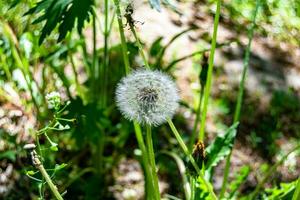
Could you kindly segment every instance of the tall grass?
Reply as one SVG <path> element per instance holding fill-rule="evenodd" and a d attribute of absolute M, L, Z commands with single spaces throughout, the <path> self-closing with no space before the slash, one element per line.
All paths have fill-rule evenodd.
<path fill-rule="evenodd" d="M 256 25 L 256 19 L 260 4 L 260 0 L 256 0 L 256 5 L 254 10 L 253 13 L 252 23 L 248 33 L 248 42 L 245 53 L 243 68 L 242 77 L 240 82 L 238 96 L 235 111 L 233 124 L 239 121 L 242 103 L 244 91 L 246 76 L 248 70 L 249 64 L 251 45 Z M 228 179 L 230 168 L 230 162 L 232 153 L 232 149 L 230 153 L 227 157 L 226 161 L 222 186 L 220 194 L 220 198 L 221 200 L 224 196 L 226 190 L 227 182 L 228 184 Z"/>

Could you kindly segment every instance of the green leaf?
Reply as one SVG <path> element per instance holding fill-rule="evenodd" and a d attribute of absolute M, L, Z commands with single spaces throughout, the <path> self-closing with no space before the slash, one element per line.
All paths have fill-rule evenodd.
<path fill-rule="evenodd" d="M 154 8 L 158 11 L 161 11 L 160 0 L 149 0 L 149 2 L 152 8 Z"/>
<path fill-rule="evenodd" d="M 58 150 L 58 149 L 57 145 L 52 145 L 50 148 L 51 151 L 57 152 Z"/>
<path fill-rule="evenodd" d="M 149 52 L 152 57 L 154 57 L 158 55 L 160 51 L 163 47 L 161 43 L 163 39 L 162 35 L 161 37 L 158 37 L 152 44 L 150 48 Z"/>
<path fill-rule="evenodd" d="M 21 1 L 22 0 L 14 0 L 11 4 L 9 8 L 9 10 L 17 6 Z"/>
<path fill-rule="evenodd" d="M 35 172 L 31 170 L 29 171 L 27 171 L 26 174 L 31 176 L 35 175 Z"/>
<path fill-rule="evenodd" d="M 61 163 L 63 164 L 56 164 L 55 167 L 55 171 L 58 171 L 66 167 L 68 165 L 65 163 Z"/>
<path fill-rule="evenodd" d="M 77 32 L 81 34 L 84 24 L 85 21 L 89 21 L 89 17 L 92 12 L 92 7 L 95 1 L 91 0 L 73 0 L 72 6 L 66 11 L 64 18 L 62 22 L 59 27 L 59 31 L 60 33 L 58 41 L 59 40 L 60 41 L 65 38 L 66 34 L 70 31 L 71 31 L 74 26 L 76 19 L 77 21 Z"/>
<path fill-rule="evenodd" d="M 195 195 L 195 199 L 200 200 L 211 200 L 209 193 L 209 192 L 202 179 L 198 177 L 196 181 L 196 185 L 194 186 L 196 186 Z"/>
<path fill-rule="evenodd" d="M 235 196 L 238 190 L 243 183 L 247 178 L 250 172 L 250 167 L 248 166 L 243 166 L 236 175 L 235 179 L 232 182 L 229 187 L 230 189 L 230 195 L 229 199 L 232 199 L 233 196 Z"/>
<path fill-rule="evenodd" d="M 38 2 L 35 7 L 31 8 L 25 15 L 42 13 L 42 15 L 36 19 L 33 23 L 37 23 L 46 22 L 41 32 L 42 32 L 39 41 L 40 45 L 48 35 L 50 35 L 53 30 L 59 25 L 59 34 L 58 41 L 60 41 L 66 37 L 67 33 L 71 31 L 74 27 L 76 22 L 78 32 L 81 34 L 83 26 L 85 21 L 89 21 L 89 18 L 92 12 L 92 7 L 94 4 L 94 0 L 43 0 Z"/>
<path fill-rule="evenodd" d="M 0 155 L 0 160 L 3 159 L 8 159 L 14 162 L 16 159 L 16 152 L 11 150 L 7 150 L 9 151 L 1 152 Z"/>
<path fill-rule="evenodd" d="M 278 200 L 276 199 L 285 200 L 291 200 L 295 191 L 296 186 L 297 182 L 297 179 L 296 181 L 289 183 L 280 183 L 280 186 L 268 189 L 266 189 L 267 196 L 266 199 L 271 200 Z"/>
<path fill-rule="evenodd" d="M 207 152 L 207 162 L 205 166 L 208 169 L 215 166 L 229 154 L 232 148 L 236 134 L 236 129 L 238 125 L 238 123 L 235 123 L 228 129 L 224 135 L 218 136 L 216 138 L 213 143 L 208 146 L 206 150 Z"/>

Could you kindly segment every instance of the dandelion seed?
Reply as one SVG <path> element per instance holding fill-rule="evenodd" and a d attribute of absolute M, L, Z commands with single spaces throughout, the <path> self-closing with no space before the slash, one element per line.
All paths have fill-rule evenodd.
<path fill-rule="evenodd" d="M 172 79 L 167 75 L 159 71 L 153 71 L 144 69 L 140 69 L 135 71 L 121 80 L 117 87 L 116 93 L 116 97 L 117 105 L 120 110 L 125 117 L 130 120 L 135 120 L 142 124 L 147 124 L 157 126 L 165 122 L 168 118 L 172 118 L 176 111 L 178 107 L 178 103 L 179 99 L 178 91 L 176 86 Z"/>

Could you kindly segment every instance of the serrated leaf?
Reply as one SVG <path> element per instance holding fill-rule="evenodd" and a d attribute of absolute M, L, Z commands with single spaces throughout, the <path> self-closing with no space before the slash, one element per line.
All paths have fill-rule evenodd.
<path fill-rule="evenodd" d="M 235 123 L 226 131 L 224 135 L 218 136 L 216 138 L 213 143 L 208 146 L 206 150 L 207 152 L 207 161 L 205 165 L 207 169 L 208 169 L 215 166 L 229 154 L 232 148 L 236 134 L 236 129 L 238 125 L 238 123 Z"/>
<path fill-rule="evenodd" d="M 83 26 L 85 21 L 89 21 L 89 17 L 92 12 L 92 10 L 93 0 L 73 0 L 72 6 L 67 10 L 64 17 L 62 22 L 59 27 L 59 31 L 60 35 L 58 40 L 61 41 L 64 37 L 65 39 L 66 34 L 71 31 L 74 26 L 76 19 L 77 21 L 77 29 L 80 34 L 81 34 Z"/>
<path fill-rule="evenodd" d="M 92 7 L 94 4 L 94 0 L 43 0 L 39 2 L 24 15 L 43 13 L 42 15 L 33 21 L 33 23 L 37 23 L 46 22 L 42 29 L 39 41 L 39 44 L 41 44 L 47 36 L 51 34 L 55 27 L 59 26 L 59 34 L 58 41 L 61 41 L 67 34 L 69 32 L 74 28 L 76 22 L 78 32 L 81 33 L 85 21 L 89 21 L 89 17 L 92 12 Z"/>
<path fill-rule="evenodd" d="M 161 11 L 160 0 L 149 0 L 149 2 L 152 8 L 154 8 L 158 11 Z"/>
<path fill-rule="evenodd" d="M 275 200 L 279 199 L 282 200 L 291 200 L 295 191 L 297 183 L 297 179 L 296 181 L 289 183 L 280 183 L 280 185 L 269 189 L 266 189 L 266 193 L 267 195 L 266 199 L 270 199 Z"/>

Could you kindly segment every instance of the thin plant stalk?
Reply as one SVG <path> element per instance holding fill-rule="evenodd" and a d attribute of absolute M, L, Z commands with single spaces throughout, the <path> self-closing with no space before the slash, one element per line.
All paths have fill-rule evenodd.
<path fill-rule="evenodd" d="M 191 151 L 193 147 L 193 146 L 195 143 L 197 133 L 197 129 L 200 117 L 201 105 L 202 105 L 203 95 L 204 90 L 202 86 L 199 94 L 198 104 L 196 112 L 196 118 L 194 123 L 191 137 L 189 146 L 189 150 Z"/>
<path fill-rule="evenodd" d="M 102 68 L 103 73 L 101 73 L 102 75 L 102 80 L 104 80 L 103 87 L 102 86 L 103 91 L 102 95 L 103 100 L 102 105 L 104 108 L 106 105 L 107 99 L 107 90 L 108 72 L 109 58 L 109 54 L 108 41 L 110 33 L 109 32 L 109 2 L 110 1 L 106 0 L 104 2 L 104 30 L 103 34 L 104 38 L 104 55 L 103 70 Z"/>
<path fill-rule="evenodd" d="M 92 89 L 93 95 L 95 91 L 96 93 L 95 88 L 96 87 L 95 84 L 96 76 L 97 72 L 96 68 L 97 62 L 97 57 L 96 40 L 96 36 L 97 32 L 96 27 L 96 13 L 93 13 L 92 23 L 93 37 L 92 35 L 93 49 L 92 65 L 91 69 Z M 94 95 L 93 96 L 94 98 Z"/>
<path fill-rule="evenodd" d="M 41 165 L 37 166 L 38 169 L 41 173 L 47 183 L 53 194 L 56 198 L 56 199 L 61 200 L 63 200 L 62 196 L 60 194 L 57 189 L 57 188 L 53 183 L 50 177 L 43 166 L 44 165 Z"/>
<path fill-rule="evenodd" d="M 32 157 L 32 161 L 34 165 L 40 172 L 47 183 L 54 196 L 55 196 L 57 200 L 63 200 L 63 199 L 57 188 L 52 181 L 49 175 L 45 169 L 42 163 L 39 158 L 39 157 L 34 149 L 32 149 L 31 152 Z"/>
<path fill-rule="evenodd" d="M 135 121 L 133 122 L 136 136 L 139 147 L 142 152 L 142 160 L 144 167 L 146 178 L 146 193 L 149 199 L 152 199 L 152 192 L 154 187 L 152 174 L 149 167 L 149 161 L 147 152 L 145 143 L 144 142 L 140 125 L 136 122 Z"/>
<path fill-rule="evenodd" d="M 138 35 L 136 31 L 135 30 L 134 24 L 129 22 L 130 29 L 132 32 L 136 41 L 136 43 L 138 47 L 139 51 L 144 63 L 146 68 L 149 69 L 150 69 L 150 67 L 144 52 L 143 49 L 143 48 Z"/>
<path fill-rule="evenodd" d="M 257 195 L 264 184 L 268 181 L 270 177 L 281 164 L 286 160 L 289 155 L 300 148 L 300 145 L 298 145 L 281 158 L 281 159 L 270 168 L 265 175 L 257 185 L 255 189 L 250 195 L 250 200 L 254 200 Z M 299 184 L 298 185 L 299 187 Z"/>
<path fill-rule="evenodd" d="M 240 115 L 243 97 L 244 92 L 244 88 L 246 77 L 246 76 L 249 66 L 250 53 L 251 45 L 254 33 L 254 31 L 256 24 L 256 18 L 258 11 L 260 3 L 260 2 L 261 1 L 257 0 L 255 8 L 253 13 L 252 24 L 249 30 L 249 38 L 245 54 L 243 71 L 242 74 L 242 78 L 240 82 L 238 97 L 234 116 L 234 123 L 238 122 L 240 118 Z M 230 164 L 232 152 L 231 150 L 230 152 L 226 159 L 226 163 L 225 165 L 223 181 L 220 194 L 220 199 L 222 199 L 223 198 L 226 191 L 226 187 L 227 185 L 230 168 Z"/>
<path fill-rule="evenodd" d="M 114 0 L 114 2 L 116 9 L 117 18 L 119 29 L 120 36 L 121 40 L 121 44 L 123 57 L 125 69 L 125 73 L 128 74 L 130 71 L 130 65 L 129 61 L 128 50 L 125 36 L 124 31 L 123 25 L 121 12 L 119 2 L 119 0 Z"/>
<path fill-rule="evenodd" d="M 198 175 L 205 185 L 209 192 L 212 200 L 217 200 L 217 197 L 214 192 L 211 184 L 205 180 L 204 176 L 201 170 L 192 156 L 189 151 L 183 140 L 180 135 L 176 128 L 171 119 L 167 119 L 168 123 L 172 131 L 180 146 L 185 154 L 189 159 L 191 163 L 195 169 Z"/>
<path fill-rule="evenodd" d="M 153 183 L 154 187 L 154 191 L 155 199 L 159 200 L 160 198 L 159 185 L 156 168 L 155 157 L 154 151 L 153 147 L 152 136 L 151 126 L 147 124 L 146 127 L 146 141 L 148 153 L 148 157 L 149 159 L 152 172 Z"/>
<path fill-rule="evenodd" d="M 161 151 L 160 153 L 165 155 L 169 157 L 174 160 L 178 168 L 180 174 L 182 178 L 182 183 L 185 196 L 185 199 L 187 200 L 191 200 L 191 187 L 189 181 L 188 183 L 188 179 L 186 171 L 186 167 L 183 160 L 179 157 L 176 153 L 168 151 Z"/>
<path fill-rule="evenodd" d="M 79 86 L 78 74 L 76 70 L 76 68 L 75 64 L 74 59 L 71 53 L 70 52 L 69 57 L 71 64 L 71 66 L 73 71 L 75 82 L 75 83 L 77 90 L 79 89 L 80 85 Z"/>
<path fill-rule="evenodd" d="M 199 134 L 199 138 L 202 142 L 204 140 L 205 128 L 208 105 L 208 102 L 211 88 L 212 82 L 212 76 L 214 61 L 214 56 L 216 47 L 217 33 L 219 21 L 220 11 L 221 4 L 221 0 L 217 0 L 216 12 L 214 20 L 214 26 L 212 39 L 210 52 L 209 61 L 208 71 L 207 78 L 207 83 L 204 90 L 204 96 L 203 109 L 202 113 L 200 129 Z"/>

